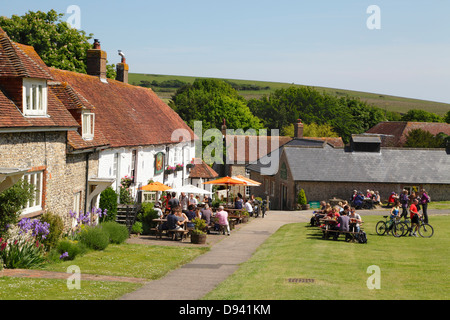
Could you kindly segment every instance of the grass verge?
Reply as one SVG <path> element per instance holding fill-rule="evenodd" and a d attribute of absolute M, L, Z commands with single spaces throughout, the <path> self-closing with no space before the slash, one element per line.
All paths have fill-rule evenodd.
<path fill-rule="evenodd" d="M 66 261 L 59 263 L 48 264 L 43 269 L 47 271 L 66 272 L 69 266 L 74 265 L 79 266 L 81 273 L 90 274 L 144 278 L 150 280 L 159 279 L 172 270 L 192 260 L 210 249 L 205 247 L 197 248 L 188 248 L 161 246 L 155 246 L 135 244 L 124 244 L 118 245 L 110 244 L 104 251 L 92 251 L 71 261 Z M 116 299 L 142 286 L 142 284 L 136 283 L 105 281 L 81 281 L 81 289 L 68 289 L 66 280 L 1 277 L 0 282 L 0 300 L 105 300 Z"/>
<path fill-rule="evenodd" d="M 450 262 L 449 248 L 450 244 L 450 216 L 430 216 L 430 222 L 435 230 L 434 236 L 430 239 L 410 237 L 395 238 L 391 236 L 378 236 L 375 232 L 375 223 L 380 220 L 380 216 L 366 216 L 364 227 L 368 236 L 368 244 L 348 243 L 344 241 L 322 240 L 320 231 L 305 224 L 291 224 L 283 226 L 260 247 L 251 259 L 242 265 L 239 270 L 203 298 L 213 300 L 312 300 L 351 300 L 362 299 L 366 300 L 405 299 L 448 299 L 450 292 L 448 269 Z M 368 267 L 376 265 L 380 268 L 380 289 L 368 289 L 367 282 L 372 273 L 368 273 Z M 313 279 L 312 282 L 289 283 L 288 278 L 305 279 Z"/>

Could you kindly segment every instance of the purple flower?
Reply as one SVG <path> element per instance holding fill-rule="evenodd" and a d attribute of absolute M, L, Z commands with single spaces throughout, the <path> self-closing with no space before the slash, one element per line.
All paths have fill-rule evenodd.
<path fill-rule="evenodd" d="M 68 257 L 69 256 L 68 252 L 64 252 L 59 258 L 60 260 Z"/>

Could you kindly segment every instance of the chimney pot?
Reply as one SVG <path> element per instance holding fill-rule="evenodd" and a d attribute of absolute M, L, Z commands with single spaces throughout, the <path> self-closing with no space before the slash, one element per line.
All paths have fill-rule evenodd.
<path fill-rule="evenodd" d="M 296 124 L 294 124 L 294 138 L 302 139 L 303 137 L 303 124 L 301 120 L 302 119 L 298 119 Z"/>
<path fill-rule="evenodd" d="M 93 49 L 87 50 L 87 72 L 89 75 L 98 76 L 102 81 L 106 81 L 106 60 L 107 56 L 106 52 L 101 50 L 100 42 L 98 39 L 94 39 Z"/>

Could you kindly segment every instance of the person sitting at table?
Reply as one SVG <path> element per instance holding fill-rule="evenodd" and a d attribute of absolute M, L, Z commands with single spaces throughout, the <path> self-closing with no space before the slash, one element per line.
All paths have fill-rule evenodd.
<path fill-rule="evenodd" d="M 341 232 L 349 232 L 349 225 L 350 219 L 348 215 L 349 208 L 347 206 L 347 210 L 344 210 L 340 216 L 338 217 L 338 221 L 339 231 Z M 351 237 L 348 233 L 347 233 L 346 234 L 345 239 L 346 241 L 352 238 Z M 339 236 L 339 233 L 338 234 L 336 231 L 335 236 L 336 241 Z"/>
<path fill-rule="evenodd" d="M 338 211 L 338 207 L 336 206 L 334 207 L 327 213 L 327 217 L 332 219 L 337 220 L 337 219 L 340 215 Z"/>
<path fill-rule="evenodd" d="M 178 207 L 173 209 L 167 217 L 167 228 L 170 230 L 177 230 L 181 229 L 184 224 L 185 220 L 182 215 L 181 208 L 182 207 Z"/>
<path fill-rule="evenodd" d="M 249 199 L 246 199 L 245 204 L 244 206 L 246 210 L 249 214 L 251 217 L 253 214 L 253 208 L 251 203 Z"/>
<path fill-rule="evenodd" d="M 194 227 L 194 223 L 191 221 L 196 218 L 195 206 L 191 204 L 192 205 L 189 205 L 187 210 L 182 210 L 182 211 L 186 216 L 189 222 L 187 223 L 187 227 L 192 228 Z"/>
<path fill-rule="evenodd" d="M 155 210 L 158 216 L 158 218 L 163 218 L 163 213 L 161 209 L 161 203 L 159 200 L 154 206 L 154 210 Z"/>
<path fill-rule="evenodd" d="M 234 203 L 234 208 L 237 209 L 242 209 L 243 205 L 243 201 L 239 196 L 239 194 L 236 198 L 235 196 Z"/>
<path fill-rule="evenodd" d="M 391 205 L 394 206 L 396 198 L 397 200 L 398 198 L 398 197 L 396 193 L 394 192 L 392 192 L 388 199 L 388 207 L 391 207 Z"/>
<path fill-rule="evenodd" d="M 218 218 L 219 225 L 226 228 L 228 236 L 230 235 L 230 229 L 228 221 L 228 213 L 225 211 L 223 206 L 219 206 L 219 210 L 216 214 L 215 216 Z"/>
<path fill-rule="evenodd" d="M 380 204 L 381 202 L 381 198 L 379 192 L 380 191 L 375 191 L 372 197 L 373 204 L 376 205 Z"/>
<path fill-rule="evenodd" d="M 361 191 L 360 193 L 358 193 L 354 200 L 352 204 L 354 207 L 358 209 L 362 208 L 363 203 L 364 199 L 364 197 Z"/>
<path fill-rule="evenodd" d="M 356 214 L 356 209 L 353 207 L 351 207 L 350 210 L 349 218 L 351 219 L 350 224 L 350 231 L 355 232 L 359 232 L 360 230 L 360 225 L 362 222 L 361 217 L 357 212 Z"/>
<path fill-rule="evenodd" d="M 204 204 L 206 205 L 200 210 L 201 215 L 201 219 L 205 220 L 207 226 L 209 226 L 211 223 L 212 212 L 211 211 L 208 204 Z"/>

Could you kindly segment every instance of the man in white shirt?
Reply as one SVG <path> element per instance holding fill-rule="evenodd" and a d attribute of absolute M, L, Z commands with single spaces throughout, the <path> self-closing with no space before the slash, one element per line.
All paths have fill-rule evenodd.
<path fill-rule="evenodd" d="M 195 199 L 194 194 L 190 194 L 189 196 L 189 200 L 188 205 L 192 205 L 197 206 L 198 202 L 196 198 Z"/>
<path fill-rule="evenodd" d="M 251 216 L 252 216 L 253 210 L 252 206 L 249 200 L 247 198 L 244 206 L 246 210 L 249 214 Z"/>

